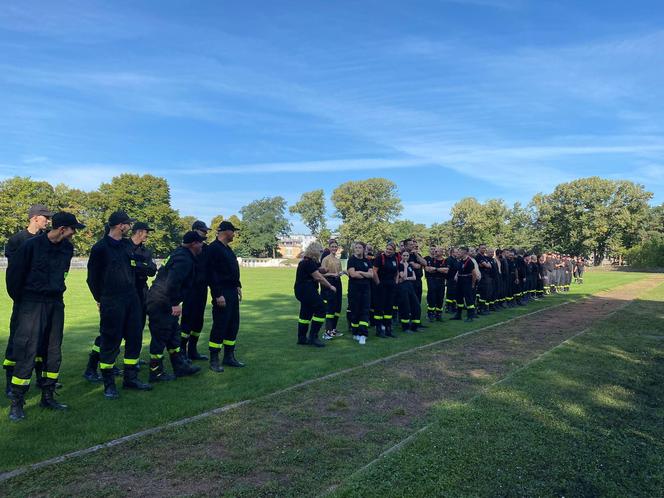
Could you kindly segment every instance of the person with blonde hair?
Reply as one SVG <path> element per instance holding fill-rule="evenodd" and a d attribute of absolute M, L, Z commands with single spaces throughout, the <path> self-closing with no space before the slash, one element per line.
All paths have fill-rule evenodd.
<path fill-rule="evenodd" d="M 320 259 L 323 249 L 319 242 L 312 242 L 305 250 L 302 259 L 298 265 L 294 287 L 295 296 L 300 303 L 300 309 L 298 323 L 298 345 L 311 345 L 317 347 L 325 347 L 324 343 L 319 340 L 318 334 L 325 320 L 326 309 L 323 300 L 318 291 L 318 284 L 335 294 L 337 289 L 318 271 Z"/>

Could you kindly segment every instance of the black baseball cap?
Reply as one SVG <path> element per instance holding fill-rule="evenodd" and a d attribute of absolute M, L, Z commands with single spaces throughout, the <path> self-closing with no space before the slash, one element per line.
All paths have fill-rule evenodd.
<path fill-rule="evenodd" d="M 121 224 L 133 224 L 136 220 L 129 217 L 125 211 L 114 211 L 110 216 L 108 222 L 109 226 L 115 226 Z"/>
<path fill-rule="evenodd" d="M 222 221 L 219 225 L 217 229 L 217 231 L 228 231 L 226 230 L 234 231 L 238 231 L 230 221 Z"/>
<path fill-rule="evenodd" d="M 68 227 L 76 229 L 81 229 L 86 228 L 84 224 L 80 223 L 72 213 L 62 211 L 55 213 L 52 217 L 52 228 Z"/>
<path fill-rule="evenodd" d="M 206 223 L 200 220 L 198 220 L 194 222 L 192 226 L 192 230 L 198 230 L 206 232 L 207 232 L 211 229 L 206 225 Z"/>
<path fill-rule="evenodd" d="M 150 227 L 147 223 L 143 222 L 137 222 L 133 224 L 132 229 L 135 232 L 139 230 L 144 230 L 150 232 L 150 231 L 154 231 L 154 229 Z"/>
<path fill-rule="evenodd" d="M 184 234 L 182 241 L 183 244 L 189 244 L 197 242 L 204 242 L 205 240 L 206 239 L 197 232 L 193 230 Z"/>
<path fill-rule="evenodd" d="M 48 218 L 52 218 L 53 214 L 45 205 L 41 204 L 35 204 L 30 207 L 28 213 L 28 218 L 30 219 L 35 216 L 44 216 Z"/>

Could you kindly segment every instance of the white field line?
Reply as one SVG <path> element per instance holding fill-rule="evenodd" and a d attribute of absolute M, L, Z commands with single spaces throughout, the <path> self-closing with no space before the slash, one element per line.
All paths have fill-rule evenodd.
<path fill-rule="evenodd" d="M 484 395 L 493 388 L 507 381 L 524 370 L 581 335 L 585 334 L 597 324 L 595 323 L 590 326 L 576 333 L 550 349 L 542 353 L 530 361 L 514 370 L 504 377 L 489 385 L 484 387 L 475 395 L 463 404 L 470 404 Z M 422 427 L 391 447 L 385 450 L 376 458 L 350 475 L 345 481 L 349 481 L 366 471 L 389 455 L 399 450 L 411 442 L 419 435 L 431 429 L 437 422 L 432 422 Z M 637 296 L 632 299 L 628 300 L 602 318 L 603 322 L 622 309 L 633 303 Z M 339 483 L 329 488 L 318 496 L 327 496 L 333 492 L 344 483 Z M 567 304 L 571 301 L 562 304 Z"/>
<path fill-rule="evenodd" d="M 19 476 L 28 472 L 97 452 L 103 449 L 113 447 L 146 436 L 158 433 L 170 428 L 183 426 L 242 406 L 271 398 L 309 385 L 327 380 L 364 368 L 390 361 L 396 358 L 471 335 L 546 311 L 597 296 L 594 294 L 573 299 L 524 314 L 499 322 L 430 343 L 406 350 L 352 367 L 328 374 L 293 385 L 253 399 L 245 400 L 209 410 L 196 415 L 150 428 L 90 447 L 68 453 L 9 471 L 0 473 L 0 482 Z M 596 291 L 600 293 L 615 289 L 604 289 Z"/>

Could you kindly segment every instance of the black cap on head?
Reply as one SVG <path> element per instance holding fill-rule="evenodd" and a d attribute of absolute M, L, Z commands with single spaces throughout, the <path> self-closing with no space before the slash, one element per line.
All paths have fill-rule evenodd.
<path fill-rule="evenodd" d="M 135 232 L 139 230 L 144 230 L 149 232 L 155 230 L 146 223 L 142 222 L 135 222 L 132 227 L 132 231 Z"/>
<path fill-rule="evenodd" d="M 205 238 L 201 236 L 198 232 L 192 230 L 184 234 L 182 241 L 183 244 L 190 244 L 196 242 L 204 242 Z"/>
<path fill-rule="evenodd" d="M 125 211 L 116 211 L 111 214 L 109 218 L 108 223 L 111 227 L 121 224 L 131 224 L 135 222 L 135 220 L 129 217 Z"/>
<path fill-rule="evenodd" d="M 198 220 L 194 222 L 192 226 L 192 230 L 198 230 L 206 232 L 207 232 L 211 229 L 206 225 L 206 223 L 200 220 Z"/>
<path fill-rule="evenodd" d="M 72 213 L 62 211 L 62 212 L 55 213 L 52 217 L 52 228 L 68 227 L 76 229 L 81 229 L 86 228 L 84 224 L 80 223 Z"/>
<path fill-rule="evenodd" d="M 35 216 L 44 216 L 48 218 L 52 218 L 53 214 L 45 205 L 39 204 L 35 204 L 30 207 L 28 213 L 28 220 Z"/>
<path fill-rule="evenodd" d="M 222 221 L 219 225 L 217 231 L 228 231 L 226 230 L 234 231 L 238 231 L 230 221 Z"/>

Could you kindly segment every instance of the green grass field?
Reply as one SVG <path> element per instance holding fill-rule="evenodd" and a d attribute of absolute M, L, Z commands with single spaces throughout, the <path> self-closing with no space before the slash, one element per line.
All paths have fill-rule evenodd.
<path fill-rule="evenodd" d="M 98 317 L 95 305 L 85 285 L 85 272 L 73 271 L 68 280 L 69 289 L 66 294 L 66 321 L 63 362 L 60 380 L 64 385 L 59 399 L 71 406 L 67 413 L 55 413 L 39 409 L 37 389 L 31 389 L 26 406 L 27 419 L 19 423 L 10 423 L 6 417 L 8 401 L 3 401 L 3 415 L 0 419 L 0 470 L 7 470 L 103 442 L 144 429 L 189 416 L 239 400 L 251 399 L 297 383 L 417 346 L 461 333 L 538 309 L 581 297 L 643 278 L 643 273 L 589 272 L 584 286 L 574 286 L 569 294 L 551 297 L 527 307 L 501 312 L 471 324 L 447 321 L 430 327 L 424 333 L 392 340 L 381 340 L 371 337 L 366 346 L 360 346 L 347 335 L 333 341 L 323 349 L 297 347 L 295 343 L 298 304 L 292 296 L 293 269 L 244 269 L 243 274 L 244 298 L 237 354 L 248 366 L 243 369 L 230 369 L 218 375 L 206 370 L 197 376 L 155 386 L 152 392 L 121 392 L 121 400 L 109 401 L 103 399 L 100 385 L 90 385 L 81 376 L 87 361 L 87 354 L 98 329 Z M 7 325 L 11 308 L 9 300 L 3 292 L 0 304 Z M 208 322 L 201 341 L 207 340 Z M 342 317 L 340 328 L 345 330 L 345 321 Z M 146 346 L 150 335 L 146 332 L 144 337 Z M 148 357 L 146 347 L 142 357 Z"/>

